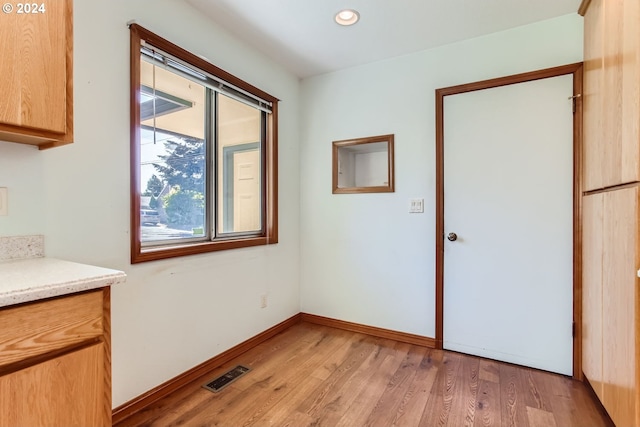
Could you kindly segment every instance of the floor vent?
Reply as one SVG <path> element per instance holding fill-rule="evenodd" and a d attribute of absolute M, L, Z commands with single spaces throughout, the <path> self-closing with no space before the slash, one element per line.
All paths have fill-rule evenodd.
<path fill-rule="evenodd" d="M 204 385 L 202 387 L 209 390 L 213 392 L 218 392 L 228 385 L 230 384 L 249 371 L 250 369 L 243 366 L 239 365 L 226 373 Z"/>

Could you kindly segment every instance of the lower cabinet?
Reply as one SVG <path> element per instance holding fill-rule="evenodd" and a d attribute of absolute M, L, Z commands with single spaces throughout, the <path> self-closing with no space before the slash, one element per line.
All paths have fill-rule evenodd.
<path fill-rule="evenodd" d="M 640 308 L 637 271 L 640 266 L 639 257 L 639 214 L 638 203 L 639 191 L 637 186 L 589 195 L 583 198 L 583 371 L 607 411 L 617 426 L 640 426 L 639 366 L 638 349 Z"/>
<path fill-rule="evenodd" d="M 0 377 L 0 406 L 2 410 L 0 417 L 0 425 L 13 426 L 42 426 L 47 425 L 70 426 L 102 426 L 103 406 L 96 403 L 102 401 L 104 385 L 104 349 L 103 343 L 99 343 L 46 361 L 16 372 Z"/>
<path fill-rule="evenodd" d="M 102 290 L 0 309 L 0 426 L 111 426 L 111 395 L 109 343 L 109 289 Z"/>

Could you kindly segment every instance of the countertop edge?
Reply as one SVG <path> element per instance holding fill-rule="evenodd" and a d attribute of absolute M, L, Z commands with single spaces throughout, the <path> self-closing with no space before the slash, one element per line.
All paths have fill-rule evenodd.
<path fill-rule="evenodd" d="M 95 278 L 73 282 L 65 283 L 59 283 L 52 285 L 35 288 L 29 288 L 9 293 L 0 294 L 0 307 L 4 307 L 61 296 L 102 288 L 125 282 L 127 276 L 123 273 L 118 275 L 108 276 L 101 278 Z"/>
<path fill-rule="evenodd" d="M 62 296 L 112 286 L 126 281 L 126 274 L 122 271 L 109 269 L 85 264 L 81 264 L 48 258 L 40 258 L 21 261 L 12 261 L 0 263 L 0 279 L 2 275 L 2 267 L 11 268 L 14 273 L 32 267 L 30 273 L 36 272 L 31 276 L 25 275 L 24 286 L 22 286 L 22 276 L 14 277 L 8 276 L 9 281 L 4 289 L 0 282 L 0 308 Z M 56 277 L 56 272 L 58 268 L 65 270 L 65 274 Z M 42 267 L 32 268 L 36 265 L 40 266 L 39 260 L 43 260 Z"/>

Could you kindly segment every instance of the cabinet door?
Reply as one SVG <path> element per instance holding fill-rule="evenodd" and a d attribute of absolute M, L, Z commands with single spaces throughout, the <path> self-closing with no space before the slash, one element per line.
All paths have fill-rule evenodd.
<path fill-rule="evenodd" d="M 104 379 L 104 344 L 99 343 L 7 375 L 0 377 L 0 426 L 97 426 L 106 424 L 103 419 Z"/>
<path fill-rule="evenodd" d="M 605 152 L 605 178 L 604 187 L 638 181 L 640 173 L 639 162 L 639 139 L 640 110 L 637 105 L 640 94 L 640 65 L 639 61 L 640 35 L 640 2 L 636 0 L 604 1 L 605 12 L 603 54 L 603 105 L 602 109 Z"/>
<path fill-rule="evenodd" d="M 6 3 L 6 7 L 13 6 L 13 11 L 2 13 L 2 23 L 0 27 L 0 90 L 3 100 L 0 104 L 0 124 L 29 129 L 56 133 L 62 136 L 67 132 L 72 113 L 71 82 L 66 81 L 71 78 L 72 56 L 72 28 L 70 0 L 46 0 L 35 3 Z M 3 126 L 0 130 L 16 131 Z"/>
<path fill-rule="evenodd" d="M 603 401 L 603 384 L 602 349 L 603 341 L 602 302 L 603 294 L 602 290 L 603 268 L 603 223 L 604 193 L 598 193 L 583 198 L 583 274 L 582 278 L 583 286 L 583 327 L 582 331 L 583 371 L 600 400 Z"/>
<path fill-rule="evenodd" d="M 603 162 L 605 150 L 602 113 L 603 101 L 603 51 L 604 19 L 603 0 L 592 0 L 584 17 L 584 37 L 585 41 L 584 52 L 583 103 L 583 121 L 584 125 L 583 140 L 583 183 L 585 191 L 602 188 L 604 184 L 604 166 Z"/>
<path fill-rule="evenodd" d="M 584 51 L 585 61 L 583 105 L 584 111 L 584 190 L 588 191 L 633 182 L 640 181 L 640 106 L 638 102 L 640 95 L 640 2 L 636 0 L 618 0 L 612 1 L 592 0 L 585 16 L 585 42 Z"/>
<path fill-rule="evenodd" d="M 603 260 L 603 397 L 602 402 L 616 425 L 621 426 L 630 426 L 635 425 L 637 391 L 636 348 L 635 342 L 637 333 L 636 318 L 637 261 L 638 223 L 638 186 L 604 193 Z"/>

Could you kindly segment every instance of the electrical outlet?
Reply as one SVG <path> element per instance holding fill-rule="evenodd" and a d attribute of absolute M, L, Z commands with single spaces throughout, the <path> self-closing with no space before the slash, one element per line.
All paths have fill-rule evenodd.
<path fill-rule="evenodd" d="M 267 294 L 262 294 L 261 297 L 261 308 L 266 308 L 268 304 L 268 301 Z"/>
<path fill-rule="evenodd" d="M 7 216 L 8 214 L 8 189 L 5 187 L 0 187 L 0 216 Z"/>

